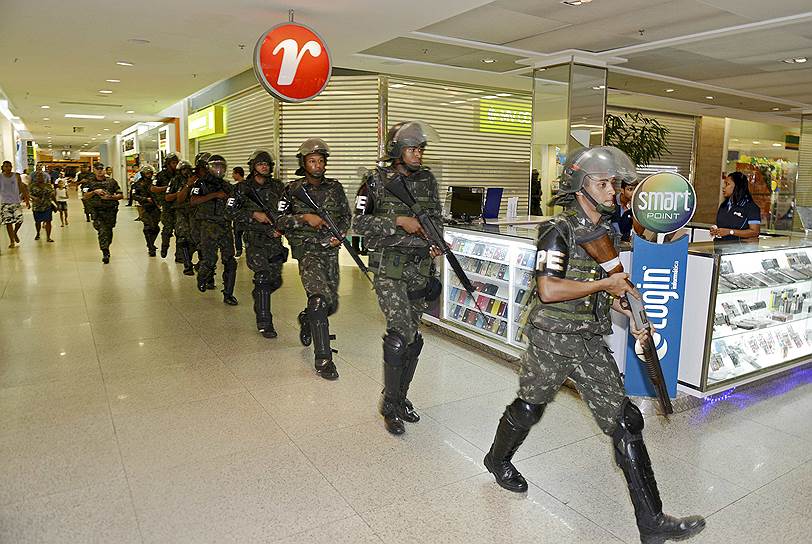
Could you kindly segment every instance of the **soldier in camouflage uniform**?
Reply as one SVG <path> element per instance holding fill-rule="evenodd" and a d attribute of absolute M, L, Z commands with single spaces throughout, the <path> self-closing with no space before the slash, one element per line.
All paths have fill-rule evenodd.
<path fill-rule="evenodd" d="M 221 155 L 211 155 L 206 162 L 208 171 L 206 176 L 196 181 L 191 191 L 191 205 L 197 208 L 196 218 L 200 223 L 199 266 L 197 280 L 198 289 L 202 292 L 206 292 L 208 282 L 213 276 L 219 250 L 223 266 L 223 303 L 230 305 L 237 305 L 238 301 L 233 295 L 237 265 L 234 253 L 233 233 L 230 220 L 226 216 L 226 202 L 231 195 L 232 189 L 231 185 L 223 179 L 228 165 Z"/>
<path fill-rule="evenodd" d="M 158 174 L 153 182 L 153 186 L 151 190 L 161 211 L 161 222 L 162 226 L 161 235 L 162 239 L 161 252 L 161 257 L 166 258 L 175 226 L 174 202 L 166 200 L 166 194 L 173 179 L 176 175 L 179 162 L 179 156 L 175 153 L 169 153 L 164 160 L 164 167 Z M 179 263 L 180 256 L 176 245 L 175 259 Z"/>
<path fill-rule="evenodd" d="M 113 238 L 113 228 L 115 227 L 118 209 L 118 200 L 122 199 L 123 195 L 118 183 L 114 178 L 108 178 L 105 174 L 104 165 L 97 162 L 94 166 L 94 175 L 93 179 L 85 178 L 82 184 L 82 199 L 87 202 L 91 214 L 93 218 L 93 225 L 98 234 L 99 246 L 103 254 L 102 263 L 109 264 L 110 254 L 109 248 Z"/>
<path fill-rule="evenodd" d="M 151 165 L 146 165 L 140 169 L 141 176 L 138 181 L 133 184 L 133 199 L 140 204 L 142 211 L 141 219 L 143 224 L 143 232 L 148 250 L 148 255 L 152 257 L 156 256 L 156 252 L 155 241 L 160 231 L 159 220 L 160 222 L 161 210 L 157 205 L 155 199 L 155 195 L 151 192 L 153 181 L 154 170 Z"/>
<path fill-rule="evenodd" d="M 419 222 L 409 208 L 384 188 L 386 183 L 400 176 L 417 201 L 432 217 L 440 229 L 442 208 L 438 193 L 438 183 L 433 174 L 422 165 L 422 156 L 428 141 L 437 137 L 429 125 L 415 121 L 394 125 L 387 133 L 385 161 L 391 161 L 391 165 L 376 169 L 360 189 L 356 201 L 354 231 L 363 236 L 369 251 L 369 269 L 375 273 L 375 288 L 379 304 L 387 322 L 387 329 L 383 339 L 385 389 L 380 409 L 387 430 L 394 435 L 405 432 L 404 421 L 417 422 L 420 418 L 407 398 L 408 389 L 415 372 L 423 341 L 418 329 L 422 314 L 439 295 L 441 290 L 433 260 L 442 251 L 429 243 Z"/>
<path fill-rule="evenodd" d="M 95 178 L 94 174 L 90 170 L 87 164 L 83 164 L 80 171 L 77 175 L 76 179 L 77 185 L 77 189 L 80 195 L 83 194 L 83 185 L 85 181 L 89 181 Z M 86 222 L 90 222 L 91 218 L 90 209 L 86 200 L 82 199 L 83 211 L 86 217 Z"/>
<path fill-rule="evenodd" d="M 191 244 L 192 250 L 198 254 L 198 260 L 193 266 L 194 271 L 198 271 L 200 264 L 200 227 L 201 223 L 197 218 L 198 208 L 191 205 L 191 190 L 188 199 L 190 203 L 189 214 Z M 195 183 L 208 175 L 208 169 L 207 162 L 211 154 L 207 152 L 201 152 L 196 155 L 194 162 L 194 173 Z M 206 290 L 215 290 L 215 284 L 214 277 L 216 273 L 216 265 L 206 284 Z"/>
<path fill-rule="evenodd" d="M 346 233 L 351 223 L 351 214 L 343 187 L 337 180 L 324 177 L 330 147 L 321 139 L 312 138 L 302 143 L 297 154 L 299 167 L 295 173 L 304 177 L 291 182 L 286 190 L 287 213 L 280 218 L 280 225 L 288 240 L 294 258 L 298 260 L 300 277 L 308 298 L 306 307 L 298 316 L 300 327 L 300 341 L 306 346 L 314 342 L 315 370 L 323 379 L 336 380 L 339 376 L 333 360 L 330 342 L 335 337 L 330 335 L 328 317 L 337 311 L 339 278 L 338 251 L 341 242 L 325 230 L 325 221 L 311 210 L 307 205 L 294 196 L 299 188 L 304 187 L 313 200 L 328 214 L 342 233 Z"/>
<path fill-rule="evenodd" d="M 494 442 L 483 462 L 501 487 L 516 492 L 527 491 L 527 482 L 511 462 L 513 456 L 566 379 L 572 380 L 604 433 L 613 438 L 615 461 L 626 477 L 642 543 L 655 543 L 688 538 L 704 529 L 704 519 L 698 516 L 676 518 L 663 513 L 661 500 L 642 435 L 643 417 L 636 405 L 627 397 L 615 362 L 602 337 L 612 332 L 609 307 L 630 317 L 617 298 L 628 292 L 639 298 L 639 293 L 629 284 L 625 273 L 608 275 L 580 245 L 607 235 L 611 230 L 609 220 L 614 209 L 614 183 L 636 178 L 635 166 L 623 152 L 612 146 L 576 149 L 567 159 L 554 203 L 564 207 L 564 211 L 539 228 L 536 265 L 537 292 L 525 331 L 529 340 L 529 346 L 520 363 L 518 397 L 506 409 L 499 423 Z M 632 321 L 632 334 L 639 340 L 645 339 L 649 329 L 636 330 Z M 610 261 L 609 270 L 617 264 Z"/>
<path fill-rule="evenodd" d="M 247 178 L 236 186 L 233 197 L 227 201 L 227 215 L 245 232 L 247 266 L 254 272 L 254 288 L 252 292 L 257 328 L 264 338 L 275 338 L 277 334 L 274 328 L 271 310 L 271 294 L 282 286 L 282 267 L 288 256 L 288 251 L 282 244 L 280 232 L 272 220 L 253 199 L 258 199 L 269 212 L 276 212 L 283 197 L 284 185 L 272 176 L 274 162 L 270 153 L 264 150 L 255 150 L 248 159 L 249 174 Z"/>
<path fill-rule="evenodd" d="M 184 266 L 183 274 L 191 276 L 195 274 L 192 262 L 192 254 L 194 250 L 191 234 L 191 211 L 189 197 L 189 192 L 197 179 L 192 164 L 185 160 L 178 163 L 177 174 L 173 179 L 166 194 L 166 201 L 173 203 L 175 214 L 175 229 L 176 243 L 181 255 Z"/>

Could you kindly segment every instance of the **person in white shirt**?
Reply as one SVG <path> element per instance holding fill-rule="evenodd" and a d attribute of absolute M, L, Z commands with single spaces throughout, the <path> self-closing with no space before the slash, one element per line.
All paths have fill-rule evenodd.
<path fill-rule="evenodd" d="M 57 208 L 59 212 L 61 227 L 68 225 L 68 186 L 69 178 L 65 177 L 58 178 L 56 189 L 56 198 Z"/>

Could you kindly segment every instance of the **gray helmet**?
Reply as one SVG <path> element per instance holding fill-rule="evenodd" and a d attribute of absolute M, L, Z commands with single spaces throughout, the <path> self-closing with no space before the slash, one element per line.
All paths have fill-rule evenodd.
<path fill-rule="evenodd" d="M 140 169 L 140 173 L 143 175 L 147 173 L 152 174 L 154 174 L 154 169 L 151 165 L 147 164 Z"/>
<path fill-rule="evenodd" d="M 322 155 L 326 161 L 330 154 L 330 148 L 321 138 L 309 138 L 302 143 L 299 148 L 296 155 L 299 167 L 296 171 L 296 175 L 305 175 L 304 162 L 305 157 L 314 153 L 318 153 Z"/>
<path fill-rule="evenodd" d="M 181 160 L 177 166 L 177 170 L 182 173 L 183 173 L 184 169 L 189 171 L 189 176 L 194 171 L 194 167 L 193 166 L 190 162 L 185 160 Z"/>
<path fill-rule="evenodd" d="M 420 121 L 407 121 L 392 126 L 388 131 L 385 143 L 385 150 L 386 156 L 383 160 L 394 160 L 400 158 L 404 149 L 408 147 L 425 147 L 429 141 L 435 142 L 439 141 L 439 137 L 434 129 L 427 123 Z"/>
<path fill-rule="evenodd" d="M 164 160 L 164 166 L 168 165 L 169 162 L 173 160 L 180 162 L 180 159 L 177 153 L 173 152 L 172 152 L 168 154 L 167 154 Z"/>
<path fill-rule="evenodd" d="M 268 163 L 271 170 L 274 168 L 275 162 L 271 153 L 265 150 L 259 149 L 251 153 L 248 159 L 247 163 L 249 168 L 249 172 L 252 173 L 254 172 L 254 164 L 257 163 L 264 162 Z"/>
<path fill-rule="evenodd" d="M 620 182 L 633 182 L 637 180 L 636 167 L 630 158 L 618 148 L 610 146 L 594 146 L 596 147 L 581 148 L 569 153 L 561 175 L 559 193 L 570 194 L 580 191 L 588 179 L 614 179 Z"/>
<path fill-rule="evenodd" d="M 195 157 L 194 166 L 196 169 L 202 167 L 206 167 L 209 158 L 211 154 L 207 152 L 199 152 Z"/>
<path fill-rule="evenodd" d="M 221 179 L 224 178 L 227 168 L 227 162 L 223 156 L 217 154 L 209 156 L 206 164 L 208 172 L 213 176 Z"/>

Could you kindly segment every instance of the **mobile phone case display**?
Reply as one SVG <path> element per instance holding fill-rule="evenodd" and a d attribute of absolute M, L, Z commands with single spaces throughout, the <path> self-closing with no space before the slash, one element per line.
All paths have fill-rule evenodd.
<path fill-rule="evenodd" d="M 812 247 L 727 255 L 720 256 L 717 296 L 714 310 L 707 379 L 709 385 L 743 376 L 812 355 L 812 262 L 809 257 Z"/>
<path fill-rule="evenodd" d="M 532 278 L 536 251 L 530 240 L 522 242 L 515 238 L 495 235 L 482 235 L 464 230 L 445 227 L 445 238 L 475 288 L 475 298 L 471 297 L 462 286 L 449 266 L 444 266 L 444 296 L 443 319 L 470 330 L 516 347 L 527 347 L 522 331 L 527 319 L 527 303 L 534 291 Z M 478 305 L 484 316 L 477 309 Z"/>

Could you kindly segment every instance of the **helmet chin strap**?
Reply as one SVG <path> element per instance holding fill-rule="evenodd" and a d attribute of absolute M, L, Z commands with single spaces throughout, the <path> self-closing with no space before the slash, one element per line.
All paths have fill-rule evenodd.
<path fill-rule="evenodd" d="M 403 163 L 407 170 L 411 172 L 416 172 L 420 170 L 421 166 L 421 164 L 414 165 L 403 162 Z"/>
<path fill-rule="evenodd" d="M 605 204 L 600 203 L 584 188 L 581 192 L 586 198 L 595 208 L 597 212 L 604 216 L 613 214 L 615 210 L 614 206 L 609 206 Z"/>

